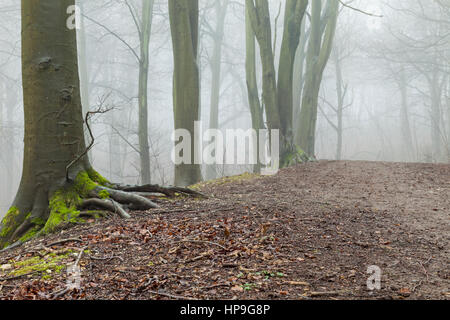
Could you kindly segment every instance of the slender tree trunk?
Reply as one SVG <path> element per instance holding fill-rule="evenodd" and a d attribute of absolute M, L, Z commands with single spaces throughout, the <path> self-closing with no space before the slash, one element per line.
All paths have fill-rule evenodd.
<path fill-rule="evenodd" d="M 434 68 L 430 84 L 431 104 L 431 135 L 432 143 L 433 161 L 438 162 L 442 159 L 441 134 L 441 99 L 442 93 L 440 89 L 439 76 L 439 72 L 436 67 Z"/>
<path fill-rule="evenodd" d="M 260 129 L 264 129 L 263 111 L 259 97 L 259 93 L 256 75 L 256 62 L 255 60 L 256 56 L 255 35 L 250 20 L 247 5 L 246 7 L 246 78 L 248 97 L 248 102 L 251 114 L 252 122 L 252 127 L 259 132 Z M 261 170 L 260 160 L 254 167 L 254 173 L 260 174 Z M 259 134 L 254 142 L 257 147 L 257 153 L 259 157 Z"/>
<path fill-rule="evenodd" d="M 274 54 L 272 48 L 272 39 L 270 15 L 268 1 L 266 0 L 246 0 L 246 4 L 252 27 L 259 44 L 263 73 L 263 102 L 267 117 L 267 125 L 270 130 L 276 129 L 280 130 L 280 163 L 281 167 L 288 166 L 293 162 L 302 161 L 297 157 L 302 155 L 298 154 L 297 147 L 294 145 L 292 124 L 293 110 L 293 73 L 295 54 L 299 43 L 301 28 L 301 24 L 308 2 L 301 0 L 290 0 L 286 2 L 285 25 L 280 58 L 278 86 L 277 84 L 274 60 Z"/>
<path fill-rule="evenodd" d="M 228 0 L 215 0 L 215 8 L 217 21 L 216 28 L 213 38 L 214 46 L 210 64 L 212 77 L 211 88 L 210 117 L 210 122 L 209 129 L 219 129 L 219 111 L 220 95 L 221 81 L 222 59 L 222 50 L 224 34 L 225 20 L 228 8 L 229 2 Z M 206 175 L 207 179 L 215 179 L 217 175 L 216 169 L 216 165 L 208 165 L 206 168 Z"/>
<path fill-rule="evenodd" d="M 399 83 L 401 96 L 401 129 L 403 141 L 403 148 L 404 156 L 406 161 L 411 162 L 415 160 L 415 154 L 411 132 L 409 117 L 408 102 L 408 97 L 406 77 L 405 71 L 403 68 L 400 73 L 400 79 Z"/>
<path fill-rule="evenodd" d="M 342 72 L 340 56 L 338 47 L 336 47 L 335 61 L 336 79 L 336 85 L 338 102 L 337 111 L 337 141 L 336 160 L 340 161 L 342 158 L 343 134 L 343 116 L 345 99 L 347 91 L 347 87 L 344 85 Z"/>
<path fill-rule="evenodd" d="M 266 111 L 267 119 L 267 124 L 270 129 L 281 129 L 281 123 L 277 98 L 277 94 L 276 75 L 274 63 L 274 55 L 272 49 L 272 36 L 270 15 L 268 1 L 266 0 L 246 0 L 247 9 L 251 24 L 260 48 L 261 61 L 263 70 L 263 103 Z"/>
<path fill-rule="evenodd" d="M 304 15 L 308 4 L 308 0 L 286 0 L 284 23 L 284 30 L 279 63 L 277 90 L 277 98 L 280 116 L 283 141 L 285 153 L 293 154 L 297 151 L 294 145 L 293 122 L 294 107 L 293 106 L 293 76 L 296 53 L 299 45 L 301 32 L 301 27 Z M 289 165 L 287 158 L 290 156 L 282 153 L 282 157 L 281 164 Z"/>
<path fill-rule="evenodd" d="M 298 140 L 297 129 L 299 125 L 299 117 L 301 105 L 302 90 L 303 90 L 305 79 L 304 75 L 304 71 L 306 55 L 306 47 L 309 36 L 309 32 L 306 32 L 306 19 L 303 19 L 302 24 L 302 28 L 301 32 L 300 41 L 297 51 L 294 65 L 293 94 L 293 119 L 294 137 L 296 145 L 299 145 Z"/>
<path fill-rule="evenodd" d="M 195 141 L 197 137 L 194 135 L 195 121 L 200 120 L 199 113 L 200 94 L 199 89 L 199 71 L 197 62 L 198 50 L 198 0 L 169 0 L 169 12 L 171 28 L 174 60 L 174 79 L 173 84 L 174 114 L 175 129 L 183 129 L 188 131 L 191 136 L 191 152 L 190 163 L 183 163 L 175 166 L 175 184 L 179 186 L 185 186 L 194 184 L 202 180 L 200 165 L 195 163 L 198 156 Z"/>
<path fill-rule="evenodd" d="M 138 94 L 139 98 L 139 139 L 140 153 L 141 175 L 141 184 L 149 184 L 151 181 L 151 174 L 150 151 L 149 144 L 148 113 L 148 84 L 149 62 L 149 45 L 151 33 L 154 0 L 142 0 L 142 11 L 143 9 L 140 37 L 140 50 L 139 73 L 139 90 Z"/>
<path fill-rule="evenodd" d="M 298 131 L 299 146 L 311 157 L 315 157 L 315 141 L 317 121 L 318 99 L 321 84 L 324 71 L 330 56 L 335 34 L 336 27 L 339 10 L 339 0 L 328 0 L 326 9 L 328 13 L 323 16 L 326 21 L 321 21 L 322 6 L 321 1 L 312 1 L 311 20 L 311 32 L 307 56 L 307 67 L 305 85 L 303 92 L 302 106 L 300 114 L 300 121 Z"/>

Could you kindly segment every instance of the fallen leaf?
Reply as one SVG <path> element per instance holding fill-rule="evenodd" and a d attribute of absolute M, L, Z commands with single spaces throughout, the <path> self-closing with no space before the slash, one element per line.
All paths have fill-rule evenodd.
<path fill-rule="evenodd" d="M 231 291 L 242 292 L 244 291 L 244 288 L 240 286 L 237 286 L 239 285 L 233 287 L 232 286 Z"/>

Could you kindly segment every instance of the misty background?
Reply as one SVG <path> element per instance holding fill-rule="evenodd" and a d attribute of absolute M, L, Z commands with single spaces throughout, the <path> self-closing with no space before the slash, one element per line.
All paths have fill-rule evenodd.
<path fill-rule="evenodd" d="M 341 5 L 334 47 L 321 87 L 316 145 L 317 159 L 330 159 L 411 162 L 450 163 L 450 2 L 446 0 L 371 0 L 367 1 L 346 1 L 350 6 L 364 11 L 364 13 Z M 93 118 L 92 123 L 95 138 L 95 145 L 90 155 L 92 164 L 99 172 L 113 181 L 138 184 L 140 179 L 137 129 L 138 125 L 138 83 L 139 67 L 131 49 L 139 49 L 139 38 L 129 6 L 139 10 L 142 1 L 128 0 L 77 1 L 83 7 L 82 27 L 78 32 L 80 46 L 85 50 L 90 109 L 106 106 L 115 108 L 109 113 Z M 23 149 L 23 108 L 21 83 L 20 0 L 0 0 L 0 217 L 6 212 L 14 197 L 20 181 Z M 152 183 L 168 185 L 173 183 L 173 164 L 170 159 L 173 144 L 170 139 L 173 129 L 172 85 L 173 61 L 167 0 L 155 0 L 150 47 L 150 66 L 148 92 Z M 219 116 L 221 129 L 250 129 L 252 125 L 247 96 L 245 73 L 245 9 L 243 0 L 228 2 L 225 19 L 222 50 Z M 211 63 L 217 19 L 213 0 L 200 0 L 200 31 L 201 109 L 204 128 L 208 128 L 211 92 Z M 284 1 L 270 0 L 275 47 L 279 49 L 282 38 Z M 345 86 L 341 156 L 337 151 L 337 133 L 338 75 Z M 219 169 L 219 177 L 251 171 L 251 166 L 224 166 Z M 279 50 L 275 50 L 277 62 Z"/>

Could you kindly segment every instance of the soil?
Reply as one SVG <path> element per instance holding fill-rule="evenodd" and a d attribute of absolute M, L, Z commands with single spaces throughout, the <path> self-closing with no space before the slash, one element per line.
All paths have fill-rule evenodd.
<path fill-rule="evenodd" d="M 15 262 L 56 251 L 88 249 L 81 255 L 73 254 L 61 262 L 69 265 L 80 258 L 81 288 L 65 291 L 68 273 L 52 271 L 37 272 L 17 278 L 10 277 L 11 271 L 0 269 L 0 299 L 296 299 L 450 299 L 450 165 L 320 161 L 281 170 L 278 175 L 269 177 L 244 176 L 202 184 L 200 190 L 211 197 L 205 200 L 192 199 L 160 200 L 161 209 L 145 212 L 135 212 L 130 220 L 114 218 L 78 226 L 48 237 L 34 240 L 21 247 L 0 254 L 0 267 L 15 268 Z M 368 266 L 378 266 L 381 271 L 381 290 L 368 290 Z M 56 241 L 72 238 L 80 240 L 50 245 Z"/>

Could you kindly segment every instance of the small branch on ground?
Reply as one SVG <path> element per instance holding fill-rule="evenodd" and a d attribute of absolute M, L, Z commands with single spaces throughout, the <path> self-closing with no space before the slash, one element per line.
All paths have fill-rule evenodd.
<path fill-rule="evenodd" d="M 70 239 L 65 239 L 56 241 L 46 245 L 47 247 L 51 247 L 57 245 L 64 244 L 70 242 L 77 242 L 81 243 L 84 241 L 79 238 L 68 238 Z"/>
<path fill-rule="evenodd" d="M 172 299 L 181 300 L 198 300 L 190 297 L 188 297 L 183 296 L 168 294 L 169 293 L 158 292 L 149 290 L 145 290 L 148 292 L 153 294 L 162 296 L 167 297 Z"/>

